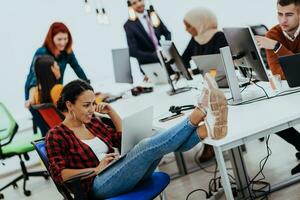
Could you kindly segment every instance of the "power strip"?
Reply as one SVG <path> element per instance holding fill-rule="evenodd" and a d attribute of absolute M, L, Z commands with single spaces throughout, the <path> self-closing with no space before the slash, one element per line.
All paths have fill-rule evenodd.
<path fill-rule="evenodd" d="M 224 194 L 224 189 L 223 188 L 219 188 L 217 192 L 214 192 L 212 196 L 206 200 L 218 200 L 222 198 Z"/>

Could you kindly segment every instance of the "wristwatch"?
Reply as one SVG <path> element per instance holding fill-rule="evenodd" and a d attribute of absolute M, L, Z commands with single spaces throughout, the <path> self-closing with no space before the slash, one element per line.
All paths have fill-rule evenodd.
<path fill-rule="evenodd" d="M 281 44 L 278 42 L 277 41 L 273 49 L 274 53 L 275 52 L 280 48 Z"/>

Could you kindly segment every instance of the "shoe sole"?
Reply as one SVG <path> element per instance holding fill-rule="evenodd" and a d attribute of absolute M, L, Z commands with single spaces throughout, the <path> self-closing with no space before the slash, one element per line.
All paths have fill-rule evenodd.
<path fill-rule="evenodd" d="M 224 138 L 227 134 L 228 105 L 227 102 L 226 98 L 223 92 L 218 88 L 217 83 L 216 83 L 214 78 L 209 75 L 205 74 L 205 79 L 209 87 L 209 100 L 208 111 L 206 121 L 206 125 L 208 132 L 212 139 L 220 139 Z"/>

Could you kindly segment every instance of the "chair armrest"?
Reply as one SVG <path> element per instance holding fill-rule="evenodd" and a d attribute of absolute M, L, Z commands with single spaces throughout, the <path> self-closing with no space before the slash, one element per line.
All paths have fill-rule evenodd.
<path fill-rule="evenodd" d="M 94 173 L 94 171 L 92 170 L 84 172 L 83 172 L 72 176 L 63 182 L 67 184 L 72 184 L 74 182 L 79 180 L 79 181 L 86 178 Z"/>
<path fill-rule="evenodd" d="M 74 195 L 74 200 L 88 200 L 89 198 L 89 196 L 86 191 L 84 191 L 81 185 L 81 180 L 85 178 L 86 178 L 94 173 L 94 171 L 92 170 L 89 171 L 80 173 L 76 175 L 72 176 L 68 179 L 64 181 L 64 182 Z"/>

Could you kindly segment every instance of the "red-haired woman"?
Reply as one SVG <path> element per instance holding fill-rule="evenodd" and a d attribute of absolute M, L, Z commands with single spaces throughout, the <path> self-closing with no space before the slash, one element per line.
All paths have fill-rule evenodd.
<path fill-rule="evenodd" d="M 88 80 L 84 72 L 78 63 L 76 58 L 72 49 L 72 37 L 70 32 L 66 25 L 60 22 L 54 22 L 50 27 L 44 42 L 43 46 L 38 49 L 37 50 L 34 56 L 27 79 L 25 85 L 25 94 L 26 106 L 29 107 L 35 100 L 29 98 L 35 95 L 29 95 L 30 93 L 34 93 L 34 89 L 37 83 L 36 78 L 34 71 L 34 63 L 37 56 L 46 55 L 50 55 L 54 57 L 60 69 L 61 77 L 58 81 L 59 83 L 63 83 L 63 77 L 66 66 L 68 63 L 72 67 L 77 76 L 82 79 L 88 81 Z"/>

